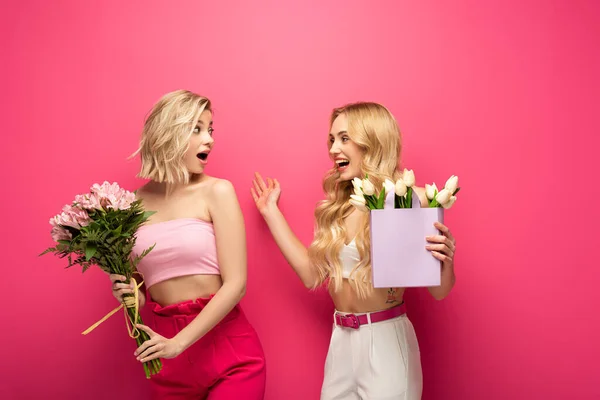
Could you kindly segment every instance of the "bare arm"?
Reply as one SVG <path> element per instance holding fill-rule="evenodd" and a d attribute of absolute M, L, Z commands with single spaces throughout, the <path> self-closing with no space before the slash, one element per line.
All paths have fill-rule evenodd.
<path fill-rule="evenodd" d="M 309 288 L 313 287 L 317 279 L 316 272 L 312 267 L 310 263 L 307 249 L 300 241 L 291 229 L 284 216 L 279 209 L 277 204 L 281 191 L 279 184 L 276 180 L 267 179 L 267 185 L 257 172 L 251 191 L 257 207 L 265 220 L 275 241 L 287 262 L 294 270 L 305 286 Z"/>
<path fill-rule="evenodd" d="M 223 284 L 216 294 L 195 319 L 177 334 L 175 338 L 183 347 L 182 351 L 190 346 L 203 336 L 222 320 L 239 302 L 245 294 L 247 275 L 247 265 L 245 229 L 243 217 L 233 185 L 229 181 L 220 180 L 213 185 L 209 209 L 213 222 L 219 265 Z"/>

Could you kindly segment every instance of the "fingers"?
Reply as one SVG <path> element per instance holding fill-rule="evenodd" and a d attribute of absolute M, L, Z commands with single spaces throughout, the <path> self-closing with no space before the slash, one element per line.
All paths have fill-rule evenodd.
<path fill-rule="evenodd" d="M 125 294 L 133 294 L 134 292 L 134 290 L 126 285 L 125 284 L 126 287 L 117 288 L 113 288 L 113 292 L 114 294 L 119 296 L 120 297 L 124 295 Z"/>
<path fill-rule="evenodd" d="M 263 179 L 261 175 L 257 172 L 255 172 L 255 184 L 257 184 L 260 189 L 265 190 L 267 188 Z"/>
<path fill-rule="evenodd" d="M 444 254 L 450 257 L 451 258 L 453 257 L 454 253 L 449 247 L 444 244 L 438 244 L 434 245 L 427 245 L 426 248 L 427 250 L 439 252 Z"/>
<path fill-rule="evenodd" d="M 114 284 L 117 281 L 125 282 L 127 279 L 125 276 L 117 274 L 110 274 L 109 277 L 110 281 Z"/>
<path fill-rule="evenodd" d="M 149 327 L 145 325 L 141 324 L 136 324 L 136 327 L 141 330 L 147 333 L 151 339 L 156 336 L 159 336 Z"/>
<path fill-rule="evenodd" d="M 439 230 L 444 233 L 450 232 L 449 231 L 449 229 L 443 224 L 439 222 L 434 222 L 434 226 Z"/>
<path fill-rule="evenodd" d="M 253 188 L 249 189 L 251 190 L 251 194 L 254 201 L 257 202 L 259 201 L 259 197 L 255 189 Z"/>
<path fill-rule="evenodd" d="M 148 357 L 138 359 L 140 362 L 145 363 L 155 359 L 163 357 L 163 355 L 162 351 L 156 351 L 148 356 Z"/>
<path fill-rule="evenodd" d="M 448 256 L 443 254 L 436 251 L 432 251 L 431 254 L 437 259 L 447 264 L 452 263 L 452 258 Z"/>
<path fill-rule="evenodd" d="M 117 281 L 112 286 L 113 291 L 119 290 L 120 289 L 133 289 L 132 283 L 128 284 Z"/>
<path fill-rule="evenodd" d="M 262 196 L 263 190 L 259 184 L 256 180 L 253 180 L 253 188 L 255 191 L 258 197 Z M 264 186 L 264 183 L 263 184 Z"/>
<path fill-rule="evenodd" d="M 147 350 L 149 348 L 155 345 L 157 341 L 157 339 L 151 339 L 146 341 L 139 346 L 134 353 L 135 356 L 137 356 L 141 354 Z"/>
<path fill-rule="evenodd" d="M 276 189 L 280 189 L 280 185 L 277 179 L 274 179 L 274 184 L 275 182 L 274 188 Z"/>
<path fill-rule="evenodd" d="M 428 236 L 427 235 L 426 240 L 431 243 L 438 243 L 446 245 L 450 250 L 454 252 L 455 250 L 455 246 L 454 242 L 447 237 L 442 235 L 435 235 L 433 236 Z"/>
<path fill-rule="evenodd" d="M 163 341 L 158 343 L 154 343 L 147 347 L 144 351 L 140 352 L 137 358 L 140 361 L 145 362 L 149 356 L 155 355 L 155 353 L 157 353 L 164 349 L 164 345 Z M 145 344 L 151 341 L 148 341 L 143 344 Z"/>
<path fill-rule="evenodd" d="M 438 230 L 439 230 L 452 241 L 454 241 L 454 238 L 448 227 L 443 224 L 439 222 L 435 222 L 434 225 Z"/>
<path fill-rule="evenodd" d="M 110 274 L 109 277 L 112 283 L 112 287 L 111 288 L 114 296 L 118 301 L 122 302 L 124 294 L 134 294 L 134 283 L 130 282 L 129 284 L 123 283 L 127 279 L 125 276 L 117 274 Z"/>

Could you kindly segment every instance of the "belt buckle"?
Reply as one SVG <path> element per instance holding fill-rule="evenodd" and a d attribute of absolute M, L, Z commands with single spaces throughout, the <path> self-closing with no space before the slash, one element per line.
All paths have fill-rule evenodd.
<path fill-rule="evenodd" d="M 341 323 L 342 326 L 354 329 L 359 329 L 360 325 L 358 318 L 355 314 L 348 314 L 344 315 L 340 315 L 340 319 Z M 344 321 L 349 321 L 350 326 L 349 324 Z"/>

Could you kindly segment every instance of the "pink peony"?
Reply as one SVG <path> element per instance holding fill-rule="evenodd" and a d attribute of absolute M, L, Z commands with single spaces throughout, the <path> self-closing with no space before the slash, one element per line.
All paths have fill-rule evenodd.
<path fill-rule="evenodd" d="M 96 197 L 98 203 L 107 209 L 114 209 L 125 210 L 130 208 L 132 203 L 135 201 L 135 194 L 119 187 L 117 183 L 110 184 L 109 182 L 105 181 L 102 185 L 94 184 L 91 188 L 91 198 Z"/>
<path fill-rule="evenodd" d="M 79 207 L 70 205 L 63 206 L 62 212 L 51 219 L 50 223 L 53 227 L 57 227 L 68 226 L 73 228 L 78 229 L 89 224 L 91 220 L 89 216 L 85 210 Z"/>
<path fill-rule="evenodd" d="M 86 210 L 91 210 L 95 209 L 100 210 L 102 209 L 98 195 L 94 194 L 87 194 L 85 195 L 77 195 L 75 198 L 75 204 Z"/>
<path fill-rule="evenodd" d="M 72 236 L 70 232 L 66 229 L 60 226 L 53 226 L 51 233 L 52 238 L 56 243 L 60 240 L 71 240 Z"/>

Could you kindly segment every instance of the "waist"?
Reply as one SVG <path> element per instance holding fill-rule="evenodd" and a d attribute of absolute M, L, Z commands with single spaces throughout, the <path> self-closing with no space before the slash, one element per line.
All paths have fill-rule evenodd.
<path fill-rule="evenodd" d="M 156 265 L 142 264 L 140 263 L 137 269 L 143 277 L 147 287 L 151 287 L 157 284 L 165 281 L 188 276 L 220 275 L 220 271 L 218 267 L 211 267 L 204 265 L 179 265 L 175 266 L 171 265 Z"/>
<path fill-rule="evenodd" d="M 348 280 L 344 279 L 342 284 L 342 288 L 337 292 L 330 286 L 330 293 L 336 309 L 341 312 L 354 313 L 365 313 L 377 311 L 395 306 L 402 303 L 405 288 L 373 288 L 366 298 L 361 298 L 353 286 Z"/>
<path fill-rule="evenodd" d="M 334 314 L 334 325 L 346 328 L 359 329 L 361 326 L 393 319 L 406 314 L 406 308 L 404 302 L 393 307 L 378 311 L 363 313 L 347 313 L 336 311 Z"/>
<path fill-rule="evenodd" d="M 177 331 L 182 329 L 195 319 L 212 299 L 214 295 L 163 306 L 157 303 L 152 298 L 147 301 L 147 307 L 152 314 L 153 325 L 160 331 L 165 327 L 170 327 L 174 324 Z M 211 331 L 212 332 L 227 326 L 231 327 L 229 323 L 235 321 L 235 325 L 244 324 L 249 324 L 244 314 L 240 305 L 236 304 L 234 307 Z"/>
<path fill-rule="evenodd" d="M 176 277 L 156 283 L 151 286 L 147 286 L 148 297 L 153 301 L 163 306 L 172 305 L 179 303 L 190 301 L 201 298 L 208 298 L 222 287 L 222 280 L 220 275 L 189 275 Z"/>

